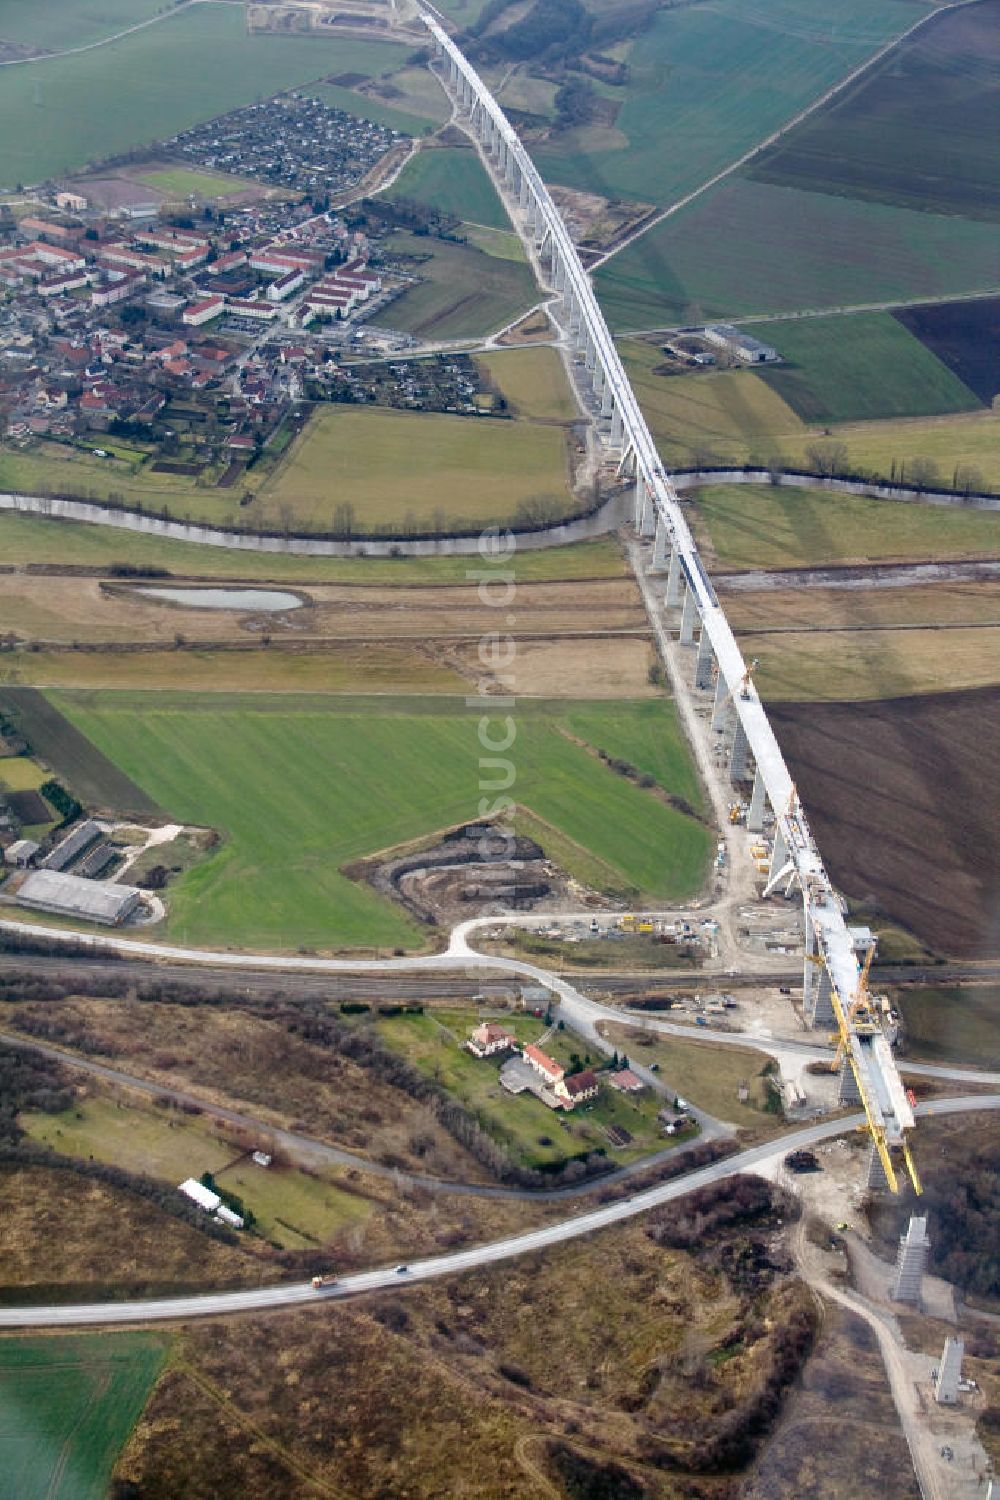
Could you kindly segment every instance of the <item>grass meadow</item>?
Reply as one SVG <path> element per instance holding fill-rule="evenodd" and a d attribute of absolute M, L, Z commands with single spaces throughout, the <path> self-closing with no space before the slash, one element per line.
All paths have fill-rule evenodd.
<path fill-rule="evenodd" d="M 569 487 L 565 436 L 559 427 L 388 409 L 328 405 L 319 407 L 255 503 L 245 508 L 246 524 L 253 526 L 255 513 L 288 507 L 297 522 L 330 527 L 337 503 L 352 503 L 358 528 L 370 529 L 387 524 L 426 529 L 459 529 L 459 524 L 511 520 L 521 505 L 544 497 L 557 515 L 569 512 L 575 503 Z"/>
<path fill-rule="evenodd" d="M 411 199 L 465 221 L 498 229 L 509 228 L 509 219 L 476 152 L 471 148 L 425 148 L 408 161 L 386 196 L 392 200 Z"/>
<path fill-rule="evenodd" d="M 826 308 L 835 310 L 856 304 L 915 299 L 993 288 L 998 282 L 996 227 L 987 223 L 770 185 L 739 177 L 729 180 L 644 235 L 599 271 L 594 282 L 606 315 L 616 330 L 694 324 L 708 319 Z"/>
<path fill-rule="evenodd" d="M 552 347 L 499 350 L 475 357 L 478 365 L 498 387 L 516 416 L 535 421 L 556 422 L 570 422 L 578 416 L 578 409 L 572 396 L 560 356 Z"/>
<path fill-rule="evenodd" d="M 23 67 L 6 68 L 0 102 L 0 184 L 31 183 L 81 167 L 88 162 L 162 138 L 284 88 L 295 87 L 327 73 L 349 70 L 367 76 L 401 66 L 408 51 L 392 42 L 247 34 L 242 8 L 234 5 L 199 4 L 108 46 Z"/>
<path fill-rule="evenodd" d="M 613 127 L 588 127 L 566 132 L 536 152 L 537 165 L 548 180 L 593 192 L 667 204 L 699 185 L 775 130 L 919 16 L 921 7 L 896 0 L 835 0 L 819 9 L 808 0 L 780 0 L 763 8 L 754 0 L 720 0 L 660 11 L 627 52 L 631 78 L 627 90 L 611 92 L 623 101 Z"/>
<path fill-rule="evenodd" d="M 18 1500 L 105 1500 L 116 1458 L 140 1415 L 166 1358 L 166 1339 L 148 1332 L 39 1338 L 10 1338 L 0 1341 L 0 1444 L 4 1457 L 3 1491 Z"/>
<path fill-rule="evenodd" d="M 937 561 L 990 557 L 1000 554 L 1000 513 L 834 494 L 783 486 L 743 485 L 735 486 L 706 486 L 698 491 L 696 501 L 701 533 L 707 536 L 718 567 L 729 570 L 857 563 L 876 560 Z"/>
<path fill-rule="evenodd" d="M 800 419 L 778 393 L 750 370 L 722 370 L 690 375 L 663 376 L 655 373 L 663 358 L 657 348 L 643 341 L 633 340 L 621 342 L 622 360 L 651 432 L 666 463 L 677 468 L 712 461 L 745 461 L 752 456 L 766 463 L 773 452 L 787 450 L 808 433 Z"/>
<path fill-rule="evenodd" d="M 477 816 L 481 797 L 477 717 L 455 699 L 287 699 L 217 695 L 56 692 L 51 700 L 85 736 L 179 820 L 219 828 L 224 840 L 217 852 L 181 879 L 170 894 L 169 934 L 187 943 L 261 945 L 268 948 L 419 945 L 422 937 L 401 910 L 340 873 L 346 863 Z M 561 855 L 596 856 L 621 895 L 683 900 L 700 888 L 713 838 L 705 826 L 606 768 L 593 752 L 597 746 L 631 744 L 633 754 L 669 790 L 691 795 L 694 782 L 671 703 L 659 699 L 610 705 L 519 703 L 512 796 L 559 834 Z M 499 770 L 486 768 L 487 782 L 499 779 Z"/>
<path fill-rule="evenodd" d="M 253 185 L 245 179 L 217 173 L 197 171 L 179 167 L 158 169 L 140 174 L 138 180 L 162 192 L 178 198 L 196 197 L 202 199 L 212 199 L 237 195 Z"/>
<path fill-rule="evenodd" d="M 163 0 L 88 0 L 84 5 L 75 0 L 32 0 L 26 5 L 23 0 L 0 0 L 0 35 L 4 40 L 40 50 L 53 51 L 90 44 L 154 17 L 165 9 Z"/>
<path fill-rule="evenodd" d="M 761 369 L 757 374 L 806 422 L 839 422 L 954 413 L 978 408 L 981 404 L 974 392 L 887 311 L 743 325 L 746 332 L 773 344 L 788 364 Z"/>
<path fill-rule="evenodd" d="M 538 301 L 539 292 L 529 264 L 511 258 L 507 251 L 494 255 L 478 247 L 410 235 L 400 231 L 387 243 L 393 254 L 414 258 L 408 268 L 422 279 L 374 316 L 373 323 L 432 339 L 483 337 L 509 324 Z"/>
<path fill-rule="evenodd" d="M 173 1183 L 211 1171 L 220 1186 L 240 1197 L 255 1216 L 260 1232 L 281 1248 L 300 1249 L 331 1238 L 340 1229 L 362 1221 L 370 1212 L 369 1200 L 338 1188 L 321 1174 L 283 1166 L 266 1171 L 243 1159 L 232 1165 L 235 1149 L 201 1121 L 175 1117 L 150 1107 L 124 1104 L 116 1099 L 99 1094 L 78 1102 L 72 1109 L 56 1114 L 25 1114 L 21 1121 L 29 1138 L 65 1156 L 103 1161 L 131 1172 Z"/>

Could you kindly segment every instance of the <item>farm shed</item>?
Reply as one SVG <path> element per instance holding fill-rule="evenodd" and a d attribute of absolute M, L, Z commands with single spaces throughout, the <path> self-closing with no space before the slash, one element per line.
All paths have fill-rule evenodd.
<path fill-rule="evenodd" d="M 40 845 L 32 839 L 20 839 L 11 844 L 5 852 L 4 858 L 8 865 L 27 869 L 39 851 Z"/>
<path fill-rule="evenodd" d="M 44 869 L 28 874 L 17 893 L 16 899 L 19 904 L 40 910 L 112 926 L 121 924 L 137 909 L 143 894 L 138 888 L 114 883 L 100 883 Z"/>
<path fill-rule="evenodd" d="M 101 830 L 96 821 L 88 819 L 81 823 L 51 850 L 43 862 L 44 869 L 54 871 L 61 871 L 67 868 L 78 856 L 101 836 Z"/>

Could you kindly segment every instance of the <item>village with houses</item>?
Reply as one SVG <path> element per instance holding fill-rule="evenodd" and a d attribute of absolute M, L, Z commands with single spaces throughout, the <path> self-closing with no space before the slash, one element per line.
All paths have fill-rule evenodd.
<path fill-rule="evenodd" d="M 114 460 L 117 438 L 133 468 L 232 489 L 265 452 L 281 453 L 307 417 L 296 401 L 362 403 L 478 416 L 501 415 L 470 357 L 453 353 L 393 362 L 385 356 L 412 350 L 414 339 L 369 321 L 419 280 L 419 271 L 391 253 L 392 214 L 332 209 L 330 196 L 357 185 L 398 146 L 397 133 L 298 95 L 262 102 L 172 139 L 157 150 L 173 161 L 239 174 L 240 193 L 231 201 L 159 201 L 151 190 L 106 177 L 40 184 L 27 211 L 0 210 L 0 433 L 11 448 L 57 458 L 77 450 Z M 307 172 L 295 143 L 312 139 Z"/>

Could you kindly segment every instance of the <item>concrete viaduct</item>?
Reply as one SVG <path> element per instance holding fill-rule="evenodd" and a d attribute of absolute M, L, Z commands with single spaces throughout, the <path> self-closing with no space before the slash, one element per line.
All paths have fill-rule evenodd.
<path fill-rule="evenodd" d="M 898 1191 L 897 1164 L 900 1155 L 918 1192 L 919 1183 L 906 1141 L 915 1117 L 885 1036 L 871 1005 L 841 902 L 827 874 L 794 785 L 747 666 L 704 567 L 671 482 L 667 476 L 571 237 L 526 149 L 482 80 L 446 31 L 431 15 L 422 16 L 437 49 L 439 77 L 456 105 L 461 122 L 477 138 L 511 220 L 557 296 L 553 310 L 582 361 L 599 409 L 601 437 L 617 461 L 620 474 L 634 481 L 635 531 L 653 541 L 652 568 L 666 575 L 665 609 L 675 616 L 681 644 L 691 646 L 695 687 L 713 695 L 712 727 L 726 734 L 732 780 L 750 785 L 748 829 L 758 832 L 773 825 L 773 849 L 765 893 L 800 891 L 804 916 L 804 1008 L 811 1026 L 839 1029 L 844 1060 L 841 1078 L 841 1101 L 862 1103 L 873 1139 L 869 1183 Z"/>

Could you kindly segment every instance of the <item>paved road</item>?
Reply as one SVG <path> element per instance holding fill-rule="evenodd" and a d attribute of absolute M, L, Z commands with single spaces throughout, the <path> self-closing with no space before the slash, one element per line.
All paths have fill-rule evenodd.
<path fill-rule="evenodd" d="M 347 1276 L 321 1294 L 302 1282 L 241 1291 L 152 1299 L 126 1303 L 96 1303 L 0 1308 L 0 1328 L 65 1327 L 88 1325 L 115 1325 L 176 1319 L 187 1320 L 308 1305 L 316 1307 L 336 1299 L 392 1289 L 466 1272 L 548 1248 L 617 1224 L 676 1199 L 700 1187 L 758 1167 L 794 1149 L 810 1147 L 864 1125 L 864 1115 L 859 1115 L 823 1122 L 744 1152 L 618 1202 L 581 1213 L 555 1224 L 454 1253 L 412 1262 L 403 1275 L 389 1267 Z M 918 1114 L 947 1114 L 1000 1108 L 1000 1094 L 937 1101 L 918 1107 Z"/>

